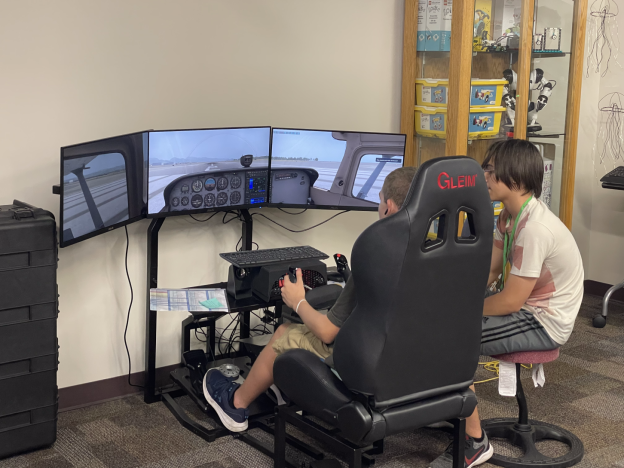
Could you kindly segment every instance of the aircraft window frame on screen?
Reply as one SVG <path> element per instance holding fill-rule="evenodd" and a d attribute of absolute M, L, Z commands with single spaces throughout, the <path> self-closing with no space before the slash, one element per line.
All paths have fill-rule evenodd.
<path fill-rule="evenodd" d="M 370 174 L 365 174 L 362 159 L 370 155 L 378 158 L 398 158 L 392 170 L 404 166 L 405 134 L 361 132 L 342 132 L 323 130 L 272 128 L 271 180 L 269 206 L 281 207 L 360 210 L 376 210 L 379 203 L 378 195 L 382 185 L 379 181 L 379 175 L 387 176 L 388 171 L 384 171 L 384 167 L 388 165 L 388 161 L 379 161 L 377 168 L 369 168 Z M 353 193 L 355 186 L 366 189 L 368 195 L 363 198 Z M 289 136 L 304 138 L 299 143 L 295 140 L 288 142 Z M 335 140 L 336 145 L 322 136 L 313 134 L 324 134 Z M 327 160 L 316 156 L 326 150 Z M 295 161 L 291 164 L 285 163 L 274 164 L 283 160 Z M 361 184 L 357 183 L 364 173 L 366 178 Z M 329 166 L 333 161 L 336 168 Z M 336 151 L 343 152 L 338 157 Z M 311 135 L 301 135 L 305 132 Z M 380 172 L 375 174 L 376 169 Z"/>
<path fill-rule="evenodd" d="M 387 175 L 395 169 L 403 166 L 404 160 L 404 156 L 392 151 L 381 150 L 376 153 L 372 153 L 368 150 L 359 157 L 354 179 L 351 184 L 350 191 L 352 197 L 370 201 L 376 204 L 380 203 L 379 194 L 379 190 L 372 190 L 375 183 L 382 174 L 384 174 L 384 180 Z M 364 171 L 362 164 L 374 164 L 362 161 L 368 156 L 374 157 L 377 165 L 367 177 L 364 185 L 355 185 L 360 173 L 360 167 Z M 383 170 L 387 165 L 389 169 L 385 174 Z M 357 193 L 355 193 L 355 187 L 359 187 Z M 363 189 L 366 192 L 362 193 Z"/>
<path fill-rule="evenodd" d="M 203 129 L 185 129 L 150 131 L 148 138 L 148 203 L 147 218 L 153 218 L 224 210 L 241 209 L 266 205 L 268 196 L 271 127 L 267 126 Z M 230 152 L 236 151 L 235 157 L 231 154 L 220 160 L 212 155 L 218 153 L 218 146 L 222 146 Z M 162 139 L 159 143 L 160 153 L 156 153 L 155 146 L 158 138 Z M 187 172 L 184 166 L 198 166 Z M 231 150 L 227 145 L 231 141 L 236 148 Z M 157 174 L 159 166 L 163 175 L 157 179 Z M 206 156 L 202 161 L 202 150 Z M 153 164 L 157 160 L 163 164 Z"/>
<path fill-rule="evenodd" d="M 76 239 L 81 240 L 85 236 L 90 236 L 116 224 L 129 220 L 130 208 L 128 169 L 128 157 L 122 150 L 110 150 L 109 151 L 71 156 L 62 159 L 62 187 L 61 200 L 62 206 L 61 219 L 63 232 L 61 233 L 63 244 L 67 245 Z M 125 198 L 123 192 L 111 199 L 107 199 L 102 203 L 95 202 L 98 197 L 105 197 L 115 193 L 119 189 L 111 187 L 94 193 L 101 186 L 90 187 L 88 183 L 90 179 L 108 176 L 117 172 L 123 173 L 123 188 L 125 188 Z M 106 168 L 101 169 L 93 174 L 85 176 L 84 171 L 89 169 L 89 164 L 102 157 L 111 155 L 120 156 L 123 161 L 123 170 L 101 174 Z M 74 181 L 66 182 L 67 172 L 67 167 L 72 167 L 72 162 L 85 159 L 89 160 L 69 172 L 75 175 L 79 193 L 83 195 L 84 200 L 66 209 L 68 184 L 74 183 Z M 72 214 L 67 211 L 84 204 L 84 206 L 78 217 L 90 215 L 89 221 L 93 224 L 84 230 L 85 232 L 78 231 L 74 233 L 73 229 L 80 227 L 69 224 L 78 216 L 68 219 Z M 125 199 L 125 210 L 114 214 L 114 216 L 108 216 L 102 208 L 106 205 L 110 205 L 105 210 L 110 210 L 112 201 L 120 197 Z M 115 180 L 107 185 L 119 183 Z M 121 166 L 117 165 L 110 167 L 113 169 Z M 85 193 L 85 185 L 89 193 Z M 73 196 L 78 193 L 68 195 Z"/>

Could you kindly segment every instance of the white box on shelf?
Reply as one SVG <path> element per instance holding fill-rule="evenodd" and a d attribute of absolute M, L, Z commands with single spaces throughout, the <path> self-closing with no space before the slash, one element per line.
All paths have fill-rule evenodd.
<path fill-rule="evenodd" d="M 452 0 L 443 0 L 442 9 L 442 20 L 440 50 L 443 51 L 450 51 L 451 32 L 452 14 Z"/>
<path fill-rule="evenodd" d="M 440 46 L 442 11 L 442 0 L 428 0 L 427 10 L 426 31 L 425 51 L 440 51 Z"/>
<path fill-rule="evenodd" d="M 418 5 L 417 28 L 417 51 L 425 51 L 426 34 L 427 8 L 428 0 L 419 0 Z"/>
<path fill-rule="evenodd" d="M 521 16 L 521 0 L 504 0 L 496 2 L 496 7 L 495 11 L 493 35 L 493 39 L 496 40 L 505 35 L 514 34 L 519 36 L 520 29 L 519 31 Z"/>

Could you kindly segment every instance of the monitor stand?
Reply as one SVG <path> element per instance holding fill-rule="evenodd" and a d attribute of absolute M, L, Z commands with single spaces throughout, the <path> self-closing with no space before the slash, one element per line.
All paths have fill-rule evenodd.
<path fill-rule="evenodd" d="M 156 391 L 156 345 L 157 311 L 150 311 L 150 289 L 158 289 L 158 264 L 159 232 L 166 218 L 153 218 L 148 229 L 147 244 L 147 271 L 146 326 L 145 353 L 145 377 L 144 400 L 147 404 L 161 400 Z M 252 250 L 253 220 L 251 215 L 247 209 L 240 210 L 243 219 L 242 224 L 242 250 Z"/>

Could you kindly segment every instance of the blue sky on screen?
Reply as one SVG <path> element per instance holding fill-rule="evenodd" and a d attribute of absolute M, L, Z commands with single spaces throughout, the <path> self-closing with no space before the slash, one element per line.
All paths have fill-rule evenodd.
<path fill-rule="evenodd" d="M 245 129 L 201 130 L 161 132 L 149 132 L 149 154 L 150 162 L 157 161 L 170 161 L 179 162 L 183 161 L 210 162 L 228 161 L 237 159 L 246 154 L 251 154 L 255 157 L 269 156 L 269 146 L 270 128 L 247 128 Z"/>
<path fill-rule="evenodd" d="M 337 140 L 332 137 L 332 132 L 277 129 L 273 129 L 272 153 L 272 157 L 289 158 L 302 158 L 313 159 L 318 158 L 319 161 L 331 161 L 338 162 L 343 159 L 346 146 L 346 141 Z"/>

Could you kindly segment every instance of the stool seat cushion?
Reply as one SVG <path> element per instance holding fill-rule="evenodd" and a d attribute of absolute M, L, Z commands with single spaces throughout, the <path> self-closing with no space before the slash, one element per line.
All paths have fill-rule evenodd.
<path fill-rule="evenodd" d="M 560 351 L 559 347 L 554 349 L 543 351 L 536 351 L 518 352 L 496 355 L 491 357 L 501 361 L 524 364 L 537 364 L 549 362 L 556 360 L 559 357 Z"/>

